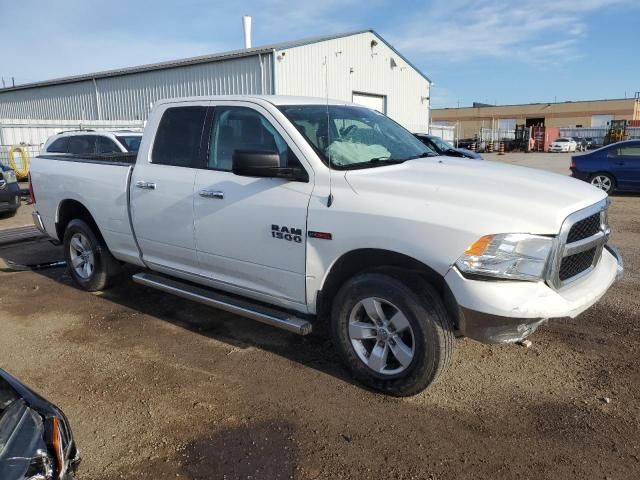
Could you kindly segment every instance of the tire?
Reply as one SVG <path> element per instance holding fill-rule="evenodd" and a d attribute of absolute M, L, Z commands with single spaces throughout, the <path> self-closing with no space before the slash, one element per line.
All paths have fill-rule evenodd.
<path fill-rule="evenodd" d="M 5 219 L 14 217 L 17 213 L 17 209 L 12 211 L 2 212 L 0 214 L 0 218 L 5 218 Z"/>
<path fill-rule="evenodd" d="M 605 193 L 610 194 L 615 190 L 615 180 L 610 174 L 604 173 L 596 173 L 591 176 L 590 181 L 591 185 L 604 191 Z"/>
<path fill-rule="evenodd" d="M 420 279 L 407 282 L 383 273 L 364 273 L 351 278 L 340 289 L 333 302 L 331 325 L 334 342 L 343 361 L 356 380 L 369 387 L 394 396 L 406 396 L 415 395 L 434 383 L 450 362 L 453 354 L 455 338 L 452 326 L 441 299 L 429 284 Z M 373 327 L 376 315 L 380 328 Z M 368 311 L 374 312 L 374 316 L 369 316 Z"/>
<path fill-rule="evenodd" d="M 104 243 L 94 232 L 90 226 L 82 220 L 74 219 L 68 225 L 65 231 L 63 243 L 64 247 L 64 254 L 68 269 L 75 283 L 84 290 L 91 291 L 98 291 L 107 289 L 119 271 L 120 266 L 117 260 L 113 257 Z"/>

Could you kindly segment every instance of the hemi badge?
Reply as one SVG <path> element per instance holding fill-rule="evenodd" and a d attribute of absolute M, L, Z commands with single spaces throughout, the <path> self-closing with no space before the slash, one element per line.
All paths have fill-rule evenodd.
<path fill-rule="evenodd" d="M 332 240 L 332 234 L 330 233 L 324 232 L 308 231 L 308 237 L 326 240 Z"/>

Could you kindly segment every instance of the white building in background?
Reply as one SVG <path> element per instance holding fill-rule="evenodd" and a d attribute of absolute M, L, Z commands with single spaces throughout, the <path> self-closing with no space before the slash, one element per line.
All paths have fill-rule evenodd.
<path fill-rule="evenodd" d="M 50 132 L 52 124 L 66 130 L 71 124 L 77 128 L 102 128 L 142 125 L 155 101 L 162 98 L 230 94 L 271 94 L 328 97 L 362 104 L 380 110 L 412 131 L 428 131 L 429 121 L 430 79 L 372 29 L 288 42 L 172 61 L 70 77 L 0 89 L 0 145 L 21 142 L 36 144 L 44 141 L 40 132 Z M 20 133 L 10 129 L 9 125 L 22 126 Z"/>

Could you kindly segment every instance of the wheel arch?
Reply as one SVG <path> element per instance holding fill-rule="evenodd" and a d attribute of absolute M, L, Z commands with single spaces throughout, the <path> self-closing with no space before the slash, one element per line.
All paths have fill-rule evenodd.
<path fill-rule="evenodd" d="M 316 313 L 319 318 L 328 318 L 334 298 L 341 286 L 349 279 L 357 274 L 372 271 L 384 271 L 401 276 L 417 276 L 429 282 L 442 297 L 447 287 L 443 276 L 423 262 L 404 254 L 390 250 L 371 248 L 364 248 L 349 251 L 345 253 L 335 261 L 326 275 L 321 288 L 317 293 L 316 304 Z"/>
<path fill-rule="evenodd" d="M 74 199 L 66 199 L 59 203 L 55 224 L 56 232 L 58 239 L 62 242 L 64 238 L 65 231 L 68 225 L 72 220 L 77 219 L 83 220 L 91 227 L 93 231 L 104 244 L 104 239 L 97 224 L 89 210 L 79 201 Z"/>

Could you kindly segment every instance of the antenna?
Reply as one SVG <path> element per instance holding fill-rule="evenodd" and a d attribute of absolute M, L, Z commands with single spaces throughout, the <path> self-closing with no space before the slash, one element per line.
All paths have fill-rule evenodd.
<path fill-rule="evenodd" d="M 330 120 L 329 103 L 328 80 L 328 58 L 325 54 L 324 60 L 325 72 L 325 96 L 326 102 L 327 124 L 327 147 L 331 146 L 330 145 Z M 328 157 L 329 163 L 329 195 L 327 201 L 327 207 L 330 208 L 333 202 L 332 185 L 332 165 L 331 152 L 329 148 L 327 148 Z"/>

